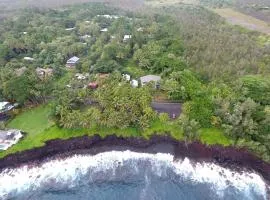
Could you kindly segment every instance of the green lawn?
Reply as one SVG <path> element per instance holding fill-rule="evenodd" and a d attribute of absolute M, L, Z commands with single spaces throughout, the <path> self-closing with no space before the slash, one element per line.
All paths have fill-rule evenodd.
<path fill-rule="evenodd" d="M 40 106 L 36 108 L 31 109 L 24 112 L 15 117 L 7 126 L 8 128 L 12 128 L 19 129 L 31 135 L 35 135 L 40 133 L 54 124 L 53 122 L 49 120 L 50 111 L 50 106 L 48 105 L 43 105 L 45 106 Z"/>
<path fill-rule="evenodd" d="M 0 153 L 0 158 L 12 153 L 46 145 L 45 144 L 46 141 L 56 139 L 67 139 L 73 137 L 83 136 L 85 135 L 92 136 L 98 134 L 102 137 L 110 135 L 114 135 L 126 137 L 143 137 L 147 139 L 152 135 L 156 134 L 160 135 L 163 134 L 167 134 L 178 140 L 183 140 L 183 132 L 181 127 L 176 123 L 171 121 L 164 123 L 158 120 L 154 121 L 151 126 L 143 131 L 135 128 L 117 129 L 108 128 L 102 127 L 94 127 L 90 129 L 68 129 L 60 128 L 53 123 L 53 122 L 49 120 L 50 110 L 50 105 L 45 105 L 23 112 L 25 113 L 20 114 L 8 124 L 8 128 L 14 128 L 22 130 L 28 133 L 18 144 L 13 146 L 7 150 Z M 220 144 L 226 146 L 232 144 L 231 140 L 225 137 L 222 131 L 218 129 L 210 128 L 212 129 L 200 129 L 200 140 L 205 144 L 209 145 L 216 144 Z"/>
<path fill-rule="evenodd" d="M 200 141 L 205 144 L 209 145 L 220 144 L 218 145 L 228 146 L 233 144 L 233 141 L 226 137 L 220 129 L 212 128 L 204 128 L 199 131 L 200 137 Z"/>

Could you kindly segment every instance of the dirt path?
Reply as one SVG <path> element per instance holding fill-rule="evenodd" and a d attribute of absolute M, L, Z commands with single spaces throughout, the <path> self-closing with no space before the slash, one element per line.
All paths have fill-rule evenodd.
<path fill-rule="evenodd" d="M 244 27 L 250 30 L 252 30 L 256 31 L 270 35 L 270 25 L 263 21 L 255 18 L 251 16 L 243 14 L 239 12 L 229 8 L 225 8 L 227 9 L 214 9 L 213 11 L 223 17 L 230 23 L 235 25 L 239 25 Z"/>

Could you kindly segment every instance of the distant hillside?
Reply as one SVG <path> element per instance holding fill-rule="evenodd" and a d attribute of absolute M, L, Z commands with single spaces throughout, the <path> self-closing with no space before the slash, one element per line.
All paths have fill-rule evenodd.
<path fill-rule="evenodd" d="M 101 2 L 125 9 L 136 9 L 142 6 L 144 1 L 145 0 L 0 0 L 0 19 L 5 17 L 17 10 L 23 8 L 29 8 L 33 7 L 42 8 L 55 8 L 60 7 L 64 5 L 69 5 L 81 3 L 94 2 Z"/>

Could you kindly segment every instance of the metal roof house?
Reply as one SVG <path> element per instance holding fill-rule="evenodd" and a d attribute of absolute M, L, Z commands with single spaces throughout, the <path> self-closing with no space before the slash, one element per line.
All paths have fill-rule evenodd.
<path fill-rule="evenodd" d="M 130 83 L 133 88 L 137 88 L 139 85 L 138 81 L 134 79 L 130 81 Z"/>
<path fill-rule="evenodd" d="M 0 113 L 2 113 L 12 110 L 14 107 L 15 106 L 8 102 L 0 102 Z"/>
<path fill-rule="evenodd" d="M 103 32 L 108 32 L 108 28 L 104 28 L 99 31 Z"/>
<path fill-rule="evenodd" d="M 75 66 L 79 61 L 81 59 L 75 56 L 74 56 L 72 57 L 68 60 L 67 59 L 66 66 L 66 67 L 71 68 L 75 67 Z"/>
<path fill-rule="evenodd" d="M 10 130 L 0 130 L 0 151 L 2 150 L 6 150 L 10 147 L 18 142 L 23 136 L 23 135 L 20 130 L 12 129 Z"/>
<path fill-rule="evenodd" d="M 14 105 L 8 102 L 0 102 L 0 121 L 7 120 L 9 117 L 9 113 L 10 115 L 9 111 L 11 111 L 14 107 L 15 109 L 16 105 Z"/>
<path fill-rule="evenodd" d="M 30 57 L 24 57 L 23 59 L 27 61 L 34 61 L 34 58 Z"/>
<path fill-rule="evenodd" d="M 132 35 L 124 35 L 123 42 L 125 42 L 132 38 Z"/>
<path fill-rule="evenodd" d="M 68 31 L 71 31 L 75 29 L 77 27 L 73 27 L 71 28 L 67 28 L 64 30 Z"/>
<path fill-rule="evenodd" d="M 157 88 L 161 79 L 161 77 L 156 75 L 145 75 L 147 76 L 140 77 L 140 81 L 142 86 L 143 86 L 151 82 L 154 82 L 155 83 L 155 87 Z"/>
<path fill-rule="evenodd" d="M 130 81 L 131 80 L 131 76 L 128 74 L 122 74 L 123 79 L 126 81 Z"/>

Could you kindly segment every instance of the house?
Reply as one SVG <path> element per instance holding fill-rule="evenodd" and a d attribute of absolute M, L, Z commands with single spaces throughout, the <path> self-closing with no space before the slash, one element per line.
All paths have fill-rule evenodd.
<path fill-rule="evenodd" d="M 19 130 L 13 129 L 9 129 L 11 130 L 0 130 L 0 150 L 6 150 L 10 147 L 18 142 L 23 136 L 22 132 Z"/>
<path fill-rule="evenodd" d="M 27 61 L 34 61 L 34 58 L 30 57 L 24 57 L 23 59 Z"/>
<path fill-rule="evenodd" d="M 12 110 L 15 106 L 8 102 L 0 102 L 0 113 L 8 112 L 8 111 Z"/>
<path fill-rule="evenodd" d="M 103 17 L 109 19 L 118 19 L 119 17 L 120 16 L 112 15 L 97 15 L 97 17 Z"/>
<path fill-rule="evenodd" d="M 6 120 L 10 117 L 8 115 L 9 111 L 11 111 L 15 106 L 8 102 L 0 102 L 0 121 Z"/>
<path fill-rule="evenodd" d="M 129 74 L 122 74 L 123 79 L 126 81 L 130 81 L 131 77 Z"/>
<path fill-rule="evenodd" d="M 124 35 L 123 42 L 125 42 L 132 38 L 132 35 Z"/>
<path fill-rule="evenodd" d="M 40 67 L 36 68 L 36 72 L 37 76 L 41 79 L 45 79 L 53 75 L 53 69 L 51 68 L 38 68 Z"/>
<path fill-rule="evenodd" d="M 68 60 L 67 59 L 66 66 L 68 68 L 74 68 L 79 61 L 81 59 L 75 56 L 74 56 L 72 57 Z"/>
<path fill-rule="evenodd" d="M 71 28 L 67 28 L 64 30 L 68 31 L 71 31 L 75 29 L 77 27 L 73 27 Z"/>
<path fill-rule="evenodd" d="M 87 35 L 80 36 L 80 39 L 85 40 L 89 38 L 91 38 L 91 36 L 86 34 Z"/>
<path fill-rule="evenodd" d="M 104 28 L 99 31 L 103 32 L 108 32 L 108 28 Z"/>
<path fill-rule="evenodd" d="M 138 81 L 134 79 L 130 81 L 130 83 L 133 88 L 137 88 L 139 85 Z"/>
<path fill-rule="evenodd" d="M 155 88 L 158 88 L 159 86 L 159 85 L 161 78 L 160 76 L 152 75 L 145 75 L 147 76 L 140 77 L 140 81 L 142 86 L 143 86 L 151 82 L 153 82 L 155 84 Z"/>

